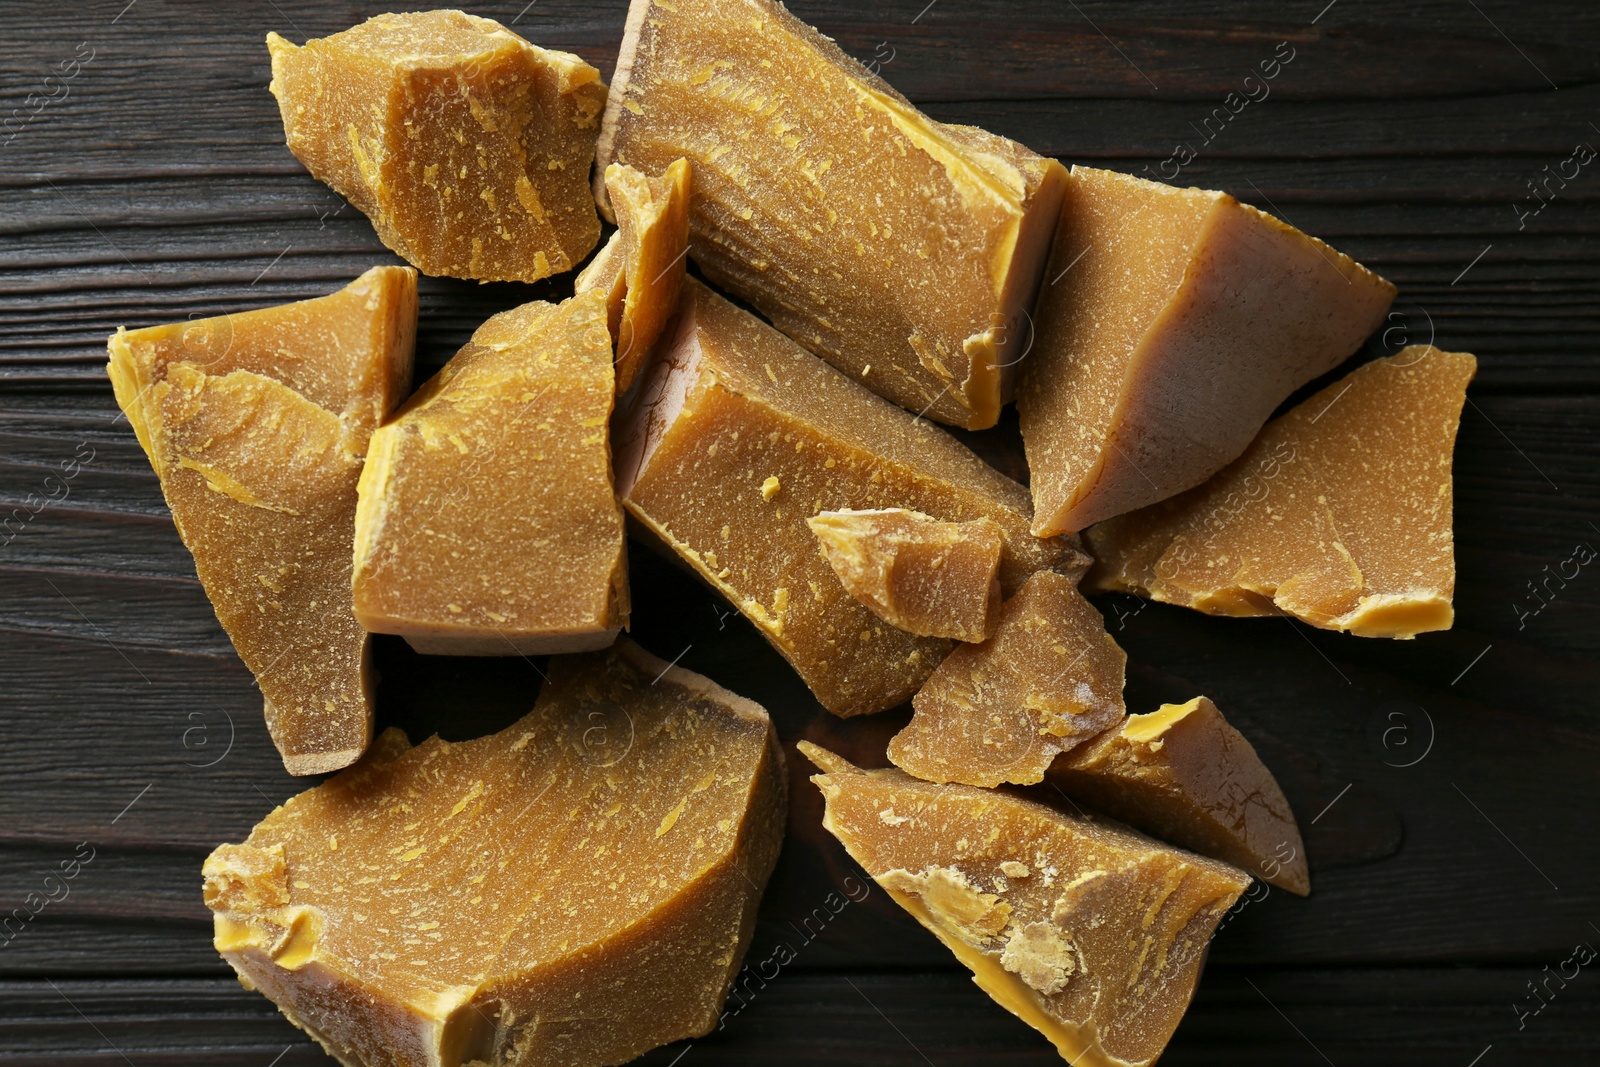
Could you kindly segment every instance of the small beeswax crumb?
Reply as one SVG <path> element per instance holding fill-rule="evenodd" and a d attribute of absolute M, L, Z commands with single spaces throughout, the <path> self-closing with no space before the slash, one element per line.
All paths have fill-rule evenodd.
<path fill-rule="evenodd" d="M 1177 850 L 1120 827 L 1069 815 L 1011 794 L 967 786 L 929 784 L 894 769 L 864 771 L 804 740 L 799 749 L 825 772 L 812 777 L 826 799 L 824 826 L 896 901 L 945 944 L 994 1000 L 1045 1035 L 1068 1062 L 1085 1067 L 1142 1067 L 1155 1062 L 1188 1007 L 1212 933 L 1227 910 L 1249 885 L 1249 876 L 1225 864 Z M 890 807 L 906 816 L 891 822 L 878 816 Z"/>
<path fill-rule="evenodd" d="M 914 719 L 889 742 L 889 757 L 897 766 L 925 780 L 986 786 L 1039 783 L 1056 756 L 1088 739 L 1124 717 L 1122 694 L 1126 656 L 1106 631 L 1102 617 L 1067 578 L 1053 572 L 1039 572 L 1002 606 L 991 637 L 981 644 L 959 646 L 930 676 L 914 699 Z"/>
<path fill-rule="evenodd" d="M 1259 874 L 1267 882 L 1303 896 L 1309 894 L 1310 882 L 1304 848 L 1294 816 L 1277 782 L 1246 739 L 1228 723 L 1210 700 L 1201 697 L 1182 705 L 1165 705 L 1155 713 L 1133 716 L 1055 761 L 1046 778 L 1067 794 L 1159 838 Z"/>
<path fill-rule="evenodd" d="M 1089 580 L 1093 588 L 1122 590 L 1220 615 L 1254 616 L 1287 613 L 1318 627 L 1373 637 L 1406 638 L 1452 625 L 1454 578 L 1451 459 L 1466 387 L 1477 364 L 1472 356 L 1414 345 L 1391 357 L 1370 362 L 1311 397 L 1268 426 L 1244 455 L 1208 482 L 1173 499 L 1099 525 L 1090 536 L 1098 563 Z"/>
<path fill-rule="evenodd" d="M 481 280 L 532 281 L 570 269 L 593 249 L 601 229 L 587 184 L 607 92 L 598 72 L 574 55 L 536 47 L 494 21 L 450 10 L 378 15 L 350 29 L 297 47 L 273 32 L 267 35 L 273 76 L 269 87 L 278 100 L 289 149 L 309 170 L 369 217 L 382 241 L 425 273 Z"/>
<path fill-rule="evenodd" d="M 1292 391 L 1349 357 L 1381 322 L 1395 295 L 1394 286 L 1323 243 L 1223 193 L 1177 188 L 1115 172 L 1073 167 L 1039 306 L 1035 346 L 1019 369 L 1017 400 L 1034 493 L 1036 533 L 1058 535 L 1163 499 L 1199 483 L 1244 452 L 1267 417 Z"/>
<path fill-rule="evenodd" d="M 916 413 L 975 430 L 992 426 L 1011 391 L 1011 374 L 1030 341 L 1027 313 L 1037 291 L 1067 176 L 1062 165 L 979 129 L 937 123 L 775 0 L 632 0 L 597 157 L 657 173 L 680 156 L 694 160 L 695 187 L 691 213 L 691 253 L 712 282 L 752 303 L 782 331 L 857 380 Z"/>
<path fill-rule="evenodd" d="M 739 608 L 786 657 L 827 709 L 843 716 L 881 711 L 910 697 L 951 646 L 947 639 L 918 637 L 887 624 L 845 591 L 818 549 L 806 520 L 820 510 L 907 507 L 951 523 L 987 518 L 1000 528 L 1004 544 L 998 574 L 1003 589 L 1013 589 L 1035 571 L 1050 567 L 1076 572 L 1082 560 L 1073 540 L 1031 536 L 1027 493 L 935 426 L 877 397 L 779 333 L 691 280 L 685 285 L 678 326 L 616 422 L 617 487 L 629 512 Z M 794 591 L 781 615 L 772 610 L 779 587 Z M 775 497 L 756 491 L 760 478 L 782 487 Z"/>
<path fill-rule="evenodd" d="M 780 480 L 775 476 L 770 476 L 765 479 L 760 488 L 761 494 L 764 500 L 770 501 L 779 493 L 781 486 Z"/>
<path fill-rule="evenodd" d="M 578 294 L 596 287 L 608 293 L 608 320 L 615 347 L 616 390 L 619 395 L 627 390 L 677 306 L 685 272 L 691 173 L 687 161 L 680 158 L 668 166 L 660 179 L 652 179 L 632 168 L 616 164 L 606 168 L 605 180 L 618 229 L 606 246 L 577 277 L 575 285 Z"/>
<path fill-rule="evenodd" d="M 270 734 L 291 774 L 325 773 L 350 764 L 370 741 L 372 718 L 367 635 L 353 615 L 350 587 L 357 482 L 370 435 L 409 384 L 417 315 L 415 271 L 380 266 L 331 296 L 217 318 L 119 332 L 109 340 L 109 370 L 116 397 L 160 478 L 164 497 L 220 622 L 260 687 Z"/>
<path fill-rule="evenodd" d="M 610 335 L 606 327 L 606 294 L 597 288 L 556 305 L 536 301 L 497 315 L 478 328 L 470 342 L 375 435 L 361 482 L 355 536 L 354 611 L 363 625 L 374 632 L 400 634 L 423 653 L 467 655 L 527 655 L 604 648 L 628 620 L 624 518 L 613 493 L 607 429 L 614 399 Z"/>
<path fill-rule="evenodd" d="M 971 642 L 983 641 L 1000 604 L 999 565 L 1005 539 L 998 525 L 986 517 L 962 523 L 945 523 L 915 511 L 896 508 L 871 511 L 824 511 L 808 521 L 836 575 L 847 590 L 882 619 L 912 634 Z"/>
<path fill-rule="evenodd" d="M 386 731 L 363 762 L 271 812 L 241 845 L 222 845 L 204 863 L 204 899 L 214 912 L 215 946 L 248 986 L 259 990 L 343 1064 L 359 1067 L 559 1064 L 586 1067 L 625 1062 L 659 1045 L 711 1031 L 749 942 L 759 897 L 780 849 L 786 794 L 781 749 L 765 711 L 696 675 L 667 665 L 625 641 L 606 653 L 556 658 L 533 712 L 498 734 L 458 744 L 431 738 L 413 749 L 399 730 Z M 333 829 L 346 836 L 337 853 L 323 847 Z"/>

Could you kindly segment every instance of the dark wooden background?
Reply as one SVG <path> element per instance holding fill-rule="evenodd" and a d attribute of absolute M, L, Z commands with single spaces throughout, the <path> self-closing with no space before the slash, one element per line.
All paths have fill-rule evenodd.
<path fill-rule="evenodd" d="M 1072 0 L 796 0 L 795 8 L 940 119 L 979 124 L 1061 158 L 1140 172 L 1188 141 L 1199 151 L 1180 181 L 1226 189 L 1327 240 L 1398 282 L 1402 294 L 1383 348 L 1428 339 L 1481 357 L 1456 453 L 1458 625 L 1409 643 L 1355 639 L 1278 620 L 1222 620 L 1115 596 L 1099 602 L 1130 656 L 1131 710 L 1204 693 L 1216 699 L 1280 776 L 1306 832 L 1316 886 L 1309 901 L 1275 892 L 1242 908 L 1217 938 L 1199 995 L 1164 1064 L 1445 1064 L 1600 1063 L 1600 961 L 1554 981 L 1581 942 L 1600 949 L 1599 733 L 1595 724 L 1600 566 L 1568 563 L 1580 543 L 1600 546 L 1600 159 L 1588 163 L 1536 214 L 1529 183 L 1559 171 L 1581 142 L 1600 147 L 1600 7 L 1591 0 L 1295 0 L 1288 2 Z M 360 215 L 307 175 L 284 148 L 262 36 L 321 37 L 387 8 L 373 3 L 277 0 L 258 5 L 115 0 L 46 4 L 0 3 L 0 171 L 0 508 L 30 517 L 0 549 L 0 916 L 23 904 L 84 842 L 94 857 L 36 918 L 0 941 L 0 1064 L 278 1066 L 329 1062 L 261 997 L 243 990 L 213 952 L 197 874 L 202 858 L 307 784 L 284 775 L 263 729 L 257 693 L 214 618 L 102 370 L 110 331 L 318 296 L 389 256 Z M 795 759 L 791 833 L 749 959 L 764 960 L 785 939 L 797 957 L 715 1036 L 651 1054 L 649 1064 L 1047 1064 L 1058 1060 L 1043 1039 L 988 1001 L 940 946 L 876 890 L 832 916 L 823 901 L 853 870 L 818 824 L 820 804 Z M 787 742 L 806 736 L 873 763 L 904 713 L 845 723 L 828 718 L 751 628 L 670 566 L 635 552 L 636 637 L 772 709 Z M 381 717 L 421 734 L 467 737 L 508 723 L 531 705 L 538 677 L 522 660 L 425 660 L 380 638 Z M 609 76 L 625 13 L 623 0 L 520 0 L 477 7 L 541 44 L 576 51 Z M 536 287 L 423 280 L 420 355 L 430 372 L 490 313 L 570 285 L 570 277 Z M 1284 41 L 1295 53 L 1270 90 L 1206 144 L 1194 127 Z M 44 79 L 72 59 L 81 65 L 64 89 Z M 70 480 L 50 480 L 62 461 L 92 456 Z M 984 441 L 1001 458 L 1010 446 L 1003 430 Z M 30 91 L 54 97 L 28 121 Z"/>

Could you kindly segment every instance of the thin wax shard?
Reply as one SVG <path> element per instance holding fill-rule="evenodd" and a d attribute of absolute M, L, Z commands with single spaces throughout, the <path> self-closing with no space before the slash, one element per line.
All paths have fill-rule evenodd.
<path fill-rule="evenodd" d="M 522 655 L 589 650 L 610 644 L 629 617 L 624 523 L 612 486 L 607 432 L 615 394 L 604 291 L 594 290 L 556 306 L 536 301 L 494 316 L 476 330 L 471 341 L 376 434 L 361 478 L 354 553 L 354 611 L 367 630 L 403 635 L 418 652 L 463 655 Z"/>
<path fill-rule="evenodd" d="M 291 774 L 335 771 L 357 759 L 370 741 L 372 717 L 367 635 L 353 615 L 350 582 L 357 480 L 372 431 L 410 381 L 417 311 L 414 270 L 383 266 L 329 297 L 218 318 L 118 333 L 110 339 L 110 373 L 118 401 L 160 477 L 163 494 L 218 618 L 260 687 L 270 734 Z"/>
<path fill-rule="evenodd" d="M 888 755 L 897 766 L 925 780 L 985 786 L 1038 783 L 1056 758 L 1124 717 L 1122 694 L 1126 656 L 1105 630 L 1103 619 L 1068 579 L 1050 571 L 1034 575 L 1001 609 L 992 637 L 981 644 L 960 646 L 935 670 L 913 700 L 914 718 L 889 744 Z"/>
<path fill-rule="evenodd" d="M 1032 480 L 1037 534 L 1068 533 L 1192 488 L 1240 455 L 1275 408 L 1296 389 L 1349 357 L 1382 321 L 1396 288 L 1342 254 L 1224 193 L 1172 187 L 1113 172 L 1074 166 L 1038 311 L 1036 344 L 1019 370 L 1018 407 Z"/>
<path fill-rule="evenodd" d="M 273 76 L 270 88 L 278 101 L 289 149 L 314 174 L 369 217 L 383 242 L 425 273 L 481 280 L 532 281 L 572 269 L 597 243 L 601 229 L 587 185 L 607 91 L 596 70 L 570 53 L 540 49 L 490 19 L 445 10 L 378 15 L 350 29 L 297 47 L 275 33 L 267 34 Z"/>
<path fill-rule="evenodd" d="M 1135 715 L 1055 762 L 1047 779 L 1070 796 L 1166 841 L 1258 873 L 1267 882 L 1302 896 L 1309 894 L 1310 882 L 1304 847 L 1292 810 L 1277 783 L 1246 738 L 1228 723 L 1210 700 L 1201 697 L 1182 705 L 1165 705 L 1153 714 Z"/>
<path fill-rule="evenodd" d="M 413 749 L 398 730 L 386 731 L 363 763 L 275 809 L 241 845 L 222 845 L 205 861 L 205 900 L 214 913 L 216 947 L 250 988 L 258 989 L 341 1063 L 354 1067 L 596 1067 L 628 1061 L 651 1048 L 711 1031 L 749 941 L 759 897 L 778 855 L 784 823 L 785 788 L 781 749 L 762 708 L 624 643 L 607 653 L 555 659 L 534 711 L 499 734 L 458 744 L 431 738 Z"/>
<path fill-rule="evenodd" d="M 1477 367 L 1474 356 L 1415 345 L 1391 357 L 1370 362 L 1311 397 L 1268 426 L 1244 455 L 1204 485 L 1161 504 L 1097 525 L 1089 535 L 1098 563 L 1089 581 L 1097 589 L 1126 591 L 1220 615 L 1253 616 L 1286 613 L 1318 627 L 1374 637 L 1410 638 L 1418 633 L 1449 628 L 1453 620 L 1452 454 L 1466 387 Z"/>
<path fill-rule="evenodd" d="M 807 521 L 844 588 L 882 619 L 909 633 L 972 642 L 984 640 L 1001 603 L 998 570 L 1005 539 L 998 525 L 986 517 L 963 523 L 946 523 L 914 511 L 897 508 L 871 511 L 825 511 Z"/>
<path fill-rule="evenodd" d="M 1068 1062 L 1079 1067 L 1144 1067 L 1156 1061 L 1191 1000 L 1211 937 L 1223 915 L 1250 883 L 1247 875 L 1224 864 L 1173 849 L 1131 831 L 1067 814 L 1006 793 L 979 788 L 929 784 L 896 770 L 864 771 L 806 741 L 799 749 L 825 772 L 813 777 L 826 799 L 825 827 L 895 900 L 936 936 L 973 972 L 975 982 L 1002 1006 L 1045 1035 Z"/>
<path fill-rule="evenodd" d="M 994 470 L 947 434 L 867 391 L 754 317 L 692 282 L 686 284 L 678 327 L 623 413 L 617 433 L 617 484 L 628 511 L 738 607 L 792 664 L 826 708 L 842 716 L 877 712 L 909 698 L 951 647 L 948 639 L 915 636 L 885 622 L 846 591 L 819 550 L 806 520 L 823 510 L 909 508 L 950 523 L 988 518 L 1000 527 L 1004 542 L 999 574 L 1002 589 L 1014 589 L 1032 572 L 1051 567 L 1075 571 L 1082 559 L 1072 540 L 1032 538 L 1026 490 Z"/>
<path fill-rule="evenodd" d="M 690 251 L 709 279 L 753 304 L 785 333 L 881 395 L 934 419 L 974 429 L 992 427 L 1010 394 L 1012 370 L 1029 342 L 1026 314 L 1036 293 L 1067 175 L 1062 165 L 981 130 L 937 123 L 775 0 L 633 0 L 606 113 L 598 158 L 656 172 L 683 156 L 695 169 Z"/>
<path fill-rule="evenodd" d="M 652 179 L 630 167 L 614 164 L 606 168 L 605 182 L 619 230 L 574 282 L 578 293 L 599 287 L 608 293 L 608 320 L 615 346 L 616 388 L 619 395 L 629 388 L 672 315 L 676 312 L 685 272 L 690 194 L 690 170 L 686 160 L 675 160 L 659 179 Z"/>

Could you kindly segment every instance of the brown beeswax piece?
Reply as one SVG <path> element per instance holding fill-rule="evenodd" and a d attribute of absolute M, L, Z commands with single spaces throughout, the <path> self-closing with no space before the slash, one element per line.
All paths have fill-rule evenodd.
<path fill-rule="evenodd" d="M 781 330 L 879 394 L 934 419 L 974 429 L 992 427 L 1011 390 L 1012 369 L 1029 342 L 1026 312 L 1034 299 L 1062 196 L 1065 168 L 1001 137 L 935 121 L 775 0 L 633 0 L 606 111 L 598 158 L 656 172 L 685 157 L 695 170 L 690 251 L 710 280 L 752 303 Z"/>
<path fill-rule="evenodd" d="M 416 323 L 415 272 L 407 268 L 376 268 L 333 296 L 230 316 L 118 333 L 110 339 L 110 372 L 117 398 L 160 477 L 163 493 L 219 621 L 261 688 L 268 729 L 291 774 L 326 773 L 358 758 L 370 740 L 372 716 L 366 633 L 352 614 L 350 584 L 356 489 L 369 434 L 409 382 Z"/>
<path fill-rule="evenodd" d="M 1370 362 L 1300 404 L 1267 427 L 1244 455 L 1208 482 L 1169 501 L 1102 523 L 1089 534 L 1098 563 L 1089 581 L 1095 588 L 1124 590 L 1218 615 L 1254 616 L 1287 613 L 1315 626 L 1374 637 L 1410 638 L 1418 633 L 1449 628 L 1453 620 L 1452 453 L 1467 384 L 1477 369 L 1474 356 L 1415 345 L 1391 357 Z"/>
<path fill-rule="evenodd" d="M 996 1002 L 1045 1035 L 1067 1061 L 1079 1067 L 1143 1067 L 1156 1061 L 1191 1001 L 1211 936 L 1225 912 L 1249 885 L 1249 876 L 1225 864 L 1173 849 L 1118 826 L 1070 815 L 1002 791 L 930 784 L 893 769 L 864 771 L 806 741 L 800 750 L 826 773 L 813 776 L 827 801 L 823 825 L 896 901 L 945 944 Z"/>
<path fill-rule="evenodd" d="M 270 87 L 278 101 L 289 149 L 309 170 L 369 217 L 382 241 L 425 273 L 472 279 L 533 281 L 573 268 L 597 243 L 601 229 L 587 185 L 607 90 L 596 70 L 572 54 L 538 48 L 494 21 L 451 10 L 378 15 L 350 29 L 297 47 L 273 32 L 266 36 L 274 73 Z"/>
<path fill-rule="evenodd" d="M 896 508 L 871 511 L 824 511 L 807 521 L 844 588 L 882 619 L 909 633 L 972 642 L 983 641 L 1001 601 L 998 571 L 1004 540 L 1000 527 L 987 517 L 961 523 L 942 522 L 915 511 Z"/>
<path fill-rule="evenodd" d="M 360 485 L 354 555 L 354 611 L 369 631 L 403 635 L 419 652 L 463 655 L 523 655 L 587 650 L 607 646 L 629 619 L 624 520 L 613 492 L 607 429 L 614 401 L 612 357 L 605 292 L 596 289 L 556 305 L 536 301 L 494 316 L 374 437 Z"/>
<path fill-rule="evenodd" d="M 1164 705 L 1155 713 L 1133 716 L 1054 762 L 1047 779 L 1069 795 L 1161 839 L 1259 874 L 1265 881 L 1302 896 L 1309 894 L 1310 881 L 1302 839 L 1292 812 L 1278 784 L 1250 744 L 1223 716 L 1211 701 L 1201 696 L 1182 705 Z"/>
<path fill-rule="evenodd" d="M 823 510 L 909 508 L 950 523 L 988 517 L 1000 527 L 1004 542 L 999 574 L 1003 590 L 1015 589 L 1031 572 L 1050 567 L 1076 572 L 1082 560 L 1073 540 L 1032 538 L 1027 493 L 936 427 L 872 394 L 756 318 L 690 280 L 685 286 L 677 331 L 660 352 L 616 430 L 617 485 L 629 512 L 738 607 L 791 663 L 826 708 L 842 716 L 880 711 L 908 698 L 951 647 L 947 639 L 915 636 L 886 623 L 845 590 L 817 546 L 806 520 Z"/>
<path fill-rule="evenodd" d="M 764 710 L 697 675 L 669 666 L 624 641 L 608 652 L 556 658 L 533 712 L 497 735 L 455 744 L 432 738 L 413 748 L 397 729 L 386 732 L 361 764 L 273 810 L 240 845 L 222 845 L 205 861 L 205 900 L 214 913 L 216 947 L 242 978 L 348 1067 L 506 1067 L 537 1064 L 589 1067 L 626 1062 L 651 1048 L 711 1030 L 750 939 L 759 896 L 778 855 L 784 824 L 785 787 L 781 748 Z"/>
<path fill-rule="evenodd" d="M 1223 193 L 1179 188 L 1107 171 L 1074 166 L 1038 310 L 1036 343 L 1019 370 L 1018 406 L 1032 480 L 1036 533 L 1058 535 L 1163 499 L 1199 483 L 1240 455 L 1275 408 L 1298 387 L 1341 363 L 1380 324 L 1395 295 L 1394 286 L 1317 240 Z"/>
<path fill-rule="evenodd" d="M 608 293 L 608 320 L 615 346 L 616 388 L 619 395 L 630 387 L 643 362 L 677 308 L 687 253 L 690 170 L 687 161 L 680 159 L 669 165 L 660 179 L 652 179 L 630 167 L 614 164 L 606 169 L 605 182 L 619 230 L 575 280 L 577 293 L 600 287 Z"/>
<path fill-rule="evenodd" d="M 1034 575 L 1001 609 L 991 637 L 981 644 L 960 646 L 939 665 L 913 699 L 914 718 L 889 744 L 888 753 L 895 765 L 925 780 L 985 786 L 1038 783 L 1059 753 L 1070 750 L 1125 716 L 1122 694 L 1126 656 L 1105 630 L 1103 619 L 1069 579 L 1050 571 Z"/>

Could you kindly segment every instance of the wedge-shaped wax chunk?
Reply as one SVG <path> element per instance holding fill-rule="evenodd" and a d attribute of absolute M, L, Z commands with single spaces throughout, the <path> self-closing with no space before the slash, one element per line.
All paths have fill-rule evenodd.
<path fill-rule="evenodd" d="M 1254 616 L 1287 613 L 1315 626 L 1371 637 L 1409 638 L 1418 633 L 1449 628 L 1453 620 L 1452 452 L 1467 385 L 1477 369 L 1474 356 L 1414 345 L 1391 357 L 1370 362 L 1311 397 L 1268 426 L 1243 456 L 1202 486 L 1162 503 L 1099 525 L 1089 535 L 1098 563 L 1090 579 L 1095 588 L 1124 590 L 1218 615 Z"/>
<path fill-rule="evenodd" d="M 687 160 L 679 159 L 668 166 L 660 179 L 652 179 L 633 168 L 615 164 L 606 168 L 605 181 L 618 230 L 575 281 L 577 293 L 598 287 L 608 293 L 608 322 L 615 345 L 616 389 L 620 395 L 629 388 L 647 356 L 676 309 L 685 273 L 690 193 L 690 172 Z"/>
<path fill-rule="evenodd" d="M 1007 793 L 972 787 L 934 785 L 893 770 L 864 771 L 806 741 L 799 748 L 826 773 L 812 777 L 827 799 L 824 826 L 894 899 L 935 935 L 973 972 L 975 982 L 1002 1006 L 1045 1035 L 1067 1061 L 1080 1067 L 1124 1067 L 1153 1064 L 1171 1036 L 1193 995 L 1209 940 L 1223 914 L 1250 883 L 1247 875 L 1223 863 L 1176 850 L 1123 828 L 1063 813 Z"/>
<path fill-rule="evenodd" d="M 939 665 L 913 699 L 914 719 L 889 742 L 889 758 L 898 766 L 923 780 L 992 786 L 1004 783 L 1027 784 L 1040 782 L 1056 756 L 1095 736 L 1125 715 L 1122 696 L 1126 656 L 1107 632 L 1099 612 L 1082 597 L 1072 581 L 1052 571 L 1035 574 L 1001 608 L 991 636 L 981 644 L 960 646 Z"/>
<path fill-rule="evenodd" d="M 172 363 L 187 362 L 213 377 L 241 369 L 274 379 L 340 418 L 344 452 L 359 459 L 374 429 L 397 405 L 410 387 L 417 318 L 416 271 L 404 266 L 373 267 L 344 288 L 328 296 L 267 308 L 128 331 L 121 328 L 109 339 L 109 371 L 118 403 L 154 465 L 144 411 L 151 390 Z"/>
<path fill-rule="evenodd" d="M 273 32 L 266 36 L 274 74 L 269 88 L 277 98 L 290 151 L 316 176 L 368 216 L 385 244 L 427 274 L 475 279 L 532 281 L 573 268 L 597 243 L 601 229 L 587 185 L 607 90 L 596 70 L 572 54 L 538 48 L 491 19 L 445 10 L 379 15 L 350 29 L 297 47 Z"/>
<path fill-rule="evenodd" d="M 1161 839 L 1260 874 L 1265 881 L 1302 896 L 1309 894 L 1310 882 L 1304 847 L 1292 810 L 1277 783 L 1246 738 L 1233 728 L 1210 700 L 1201 696 L 1182 705 L 1164 705 L 1155 713 L 1134 715 L 1054 762 L 1047 779 L 1073 797 Z"/>
<path fill-rule="evenodd" d="M 1396 293 L 1393 285 L 1317 240 L 1223 193 L 1177 188 L 1117 173 L 1074 166 L 1038 311 L 1036 342 L 1019 371 L 1018 406 L 1032 481 L 1036 533 L 1058 535 L 1163 499 L 1199 483 L 1240 455 L 1275 408 L 1297 388 L 1351 356 L 1382 320 Z"/>
<path fill-rule="evenodd" d="M 164 496 L 219 620 L 262 690 L 268 729 L 291 774 L 325 773 L 350 764 L 370 740 L 372 715 L 366 634 L 352 614 L 350 584 L 356 488 L 369 435 L 409 382 L 416 324 L 415 271 L 382 266 L 329 297 L 252 312 L 115 334 L 109 341 L 111 375 L 116 396 L 160 477 Z"/>
<path fill-rule="evenodd" d="M 536 301 L 496 315 L 375 434 L 361 481 L 356 526 L 353 592 L 355 616 L 370 631 L 403 635 L 421 653 L 507 656 L 580 651 L 608 646 L 628 619 L 624 518 L 613 492 L 607 429 L 614 401 L 611 341 L 606 325 L 606 294 L 596 289 L 556 305 Z"/>
<path fill-rule="evenodd" d="M 560 1064 L 573 1067 L 622 1063 L 656 1046 L 711 1030 L 750 939 L 758 899 L 780 850 L 786 795 L 781 751 L 765 711 L 699 676 L 667 665 L 625 641 L 609 652 L 552 660 L 549 680 L 531 714 L 496 735 L 457 744 L 432 738 L 412 749 L 398 729 L 385 732 L 364 762 L 272 811 L 241 845 L 222 845 L 205 861 L 205 902 L 214 910 L 215 945 L 248 986 L 259 990 L 343 1064 L 360 1067 Z"/>
<path fill-rule="evenodd" d="M 1067 176 L 1061 165 L 984 131 L 937 123 L 774 0 L 633 0 L 606 110 L 599 157 L 656 172 L 682 156 L 695 168 L 690 250 L 710 280 L 751 302 L 783 331 L 879 394 L 940 421 L 975 429 L 992 426 L 1011 391 L 1012 369 L 1030 340 L 1025 315 L 1035 296 Z"/>
<path fill-rule="evenodd" d="M 987 517 L 960 523 L 943 522 L 918 512 L 893 508 L 867 511 L 824 511 L 807 521 L 844 588 L 882 619 L 909 633 L 977 643 L 985 638 L 1001 602 L 998 569 L 1005 540 L 999 526 Z"/>
<path fill-rule="evenodd" d="M 806 519 L 824 510 L 905 507 L 952 523 L 987 517 L 1000 527 L 1005 542 L 999 572 L 1002 589 L 1015 589 L 1033 570 L 1082 566 L 1074 541 L 1031 537 L 1027 493 L 942 431 L 872 394 L 756 318 L 691 281 L 685 285 L 677 332 L 663 347 L 617 430 L 617 486 L 630 513 L 675 551 L 747 616 L 789 661 L 827 709 L 844 716 L 880 711 L 908 698 L 952 646 L 947 639 L 915 636 L 885 622 L 846 591 L 818 549 Z"/>

